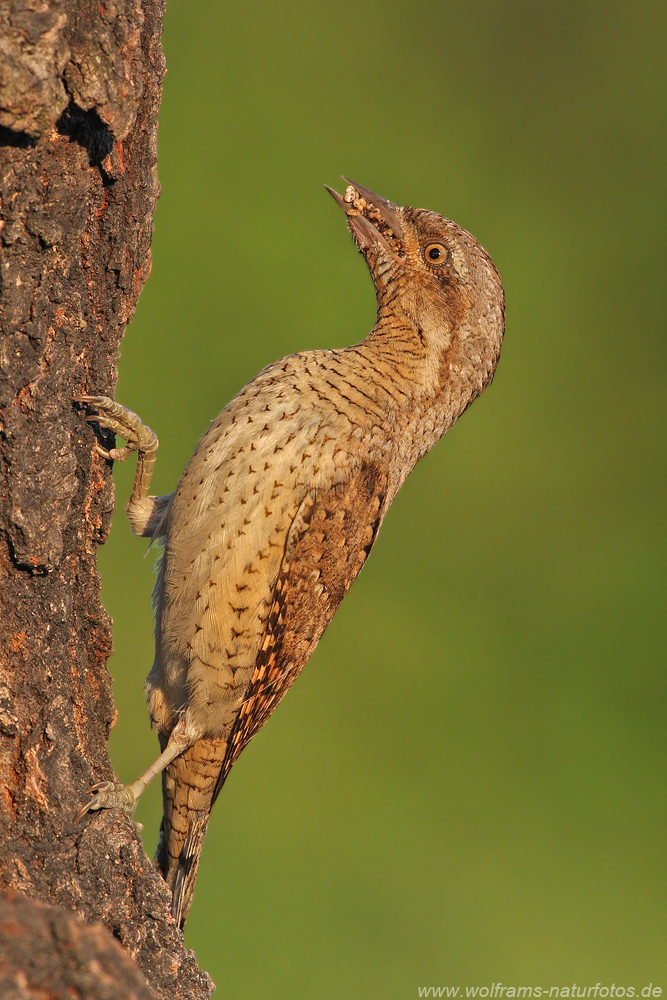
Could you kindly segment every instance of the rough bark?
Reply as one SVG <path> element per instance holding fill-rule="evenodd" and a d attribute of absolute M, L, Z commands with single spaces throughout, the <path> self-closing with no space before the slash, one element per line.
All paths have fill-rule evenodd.
<path fill-rule="evenodd" d="M 0 996 L 5 1000 L 40 1000 L 47 998 L 77 998 L 84 1000 L 150 1000 L 155 997 L 136 965 L 102 924 L 85 925 L 70 912 L 31 900 L 11 890 L 3 896 L 0 914 Z"/>
<path fill-rule="evenodd" d="M 75 947 L 110 947 L 108 962 L 115 963 L 113 934 L 142 971 L 156 997 L 209 998 L 212 987 L 169 915 L 169 892 L 144 853 L 133 821 L 110 811 L 75 827 L 70 820 L 90 783 L 113 776 L 106 745 L 115 714 L 106 661 L 111 649 L 111 621 L 101 605 L 95 552 L 107 537 L 114 498 L 110 466 L 93 452 L 91 431 L 70 399 L 77 392 L 113 395 L 119 343 L 150 269 L 152 217 L 157 196 L 156 129 L 164 66 L 160 38 L 163 0 L 105 0 L 99 5 L 77 0 L 0 0 L 0 612 L 0 818 L 3 840 L 0 885 L 69 913 L 28 916 L 29 910 L 12 902 L 13 927 L 25 917 L 26 932 L 56 943 L 67 930 Z M 77 928 L 76 921 L 105 923 L 111 934 Z M 0 922 L 6 930 L 7 899 L 0 899 Z M 3 960 L 7 963 L 12 941 L 4 945 Z"/>

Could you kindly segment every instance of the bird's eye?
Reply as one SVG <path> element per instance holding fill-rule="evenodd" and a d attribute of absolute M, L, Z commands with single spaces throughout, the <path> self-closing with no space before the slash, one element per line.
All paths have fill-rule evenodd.
<path fill-rule="evenodd" d="M 447 250 L 442 244 L 434 243 L 427 246 L 424 252 L 425 259 L 430 263 L 436 265 L 445 263 L 447 256 Z"/>

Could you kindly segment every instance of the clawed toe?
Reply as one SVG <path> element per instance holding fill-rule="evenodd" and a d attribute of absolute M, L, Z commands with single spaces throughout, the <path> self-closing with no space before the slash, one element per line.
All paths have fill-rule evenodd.
<path fill-rule="evenodd" d="M 114 402 L 107 397 L 100 395 L 99 396 L 84 394 L 78 394 L 71 397 L 73 401 L 79 402 L 89 406 L 100 406 Z"/>
<path fill-rule="evenodd" d="M 98 445 L 97 450 L 102 457 L 118 461 L 123 461 L 136 451 L 147 453 L 157 451 L 158 441 L 152 430 L 142 423 L 139 417 L 132 411 L 108 397 L 80 394 L 72 397 L 73 401 L 78 402 L 93 412 L 87 414 L 85 419 L 120 436 L 127 441 L 127 446 L 117 449 L 104 449 Z"/>
<path fill-rule="evenodd" d="M 73 823 L 78 823 L 86 813 L 106 808 L 117 808 L 131 816 L 137 804 L 136 796 L 131 789 L 122 784 L 109 781 L 101 781 L 87 789 L 86 794 L 92 795 L 91 799 L 80 808 L 73 819 Z"/>
<path fill-rule="evenodd" d="M 119 448 L 115 448 L 107 449 L 96 443 L 95 447 L 98 454 L 102 456 L 104 459 L 116 462 L 123 461 L 126 459 L 137 450 L 136 445 L 132 444 Z"/>

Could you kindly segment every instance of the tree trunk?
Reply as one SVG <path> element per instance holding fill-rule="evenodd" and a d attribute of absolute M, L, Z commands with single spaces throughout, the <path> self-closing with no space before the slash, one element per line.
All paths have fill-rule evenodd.
<path fill-rule="evenodd" d="M 0 886 L 13 890 L 0 899 L 0 975 L 16 966 L 28 997 L 41 989 L 31 970 L 20 970 L 29 953 L 36 963 L 39 941 L 47 964 L 61 962 L 63 981 L 84 996 L 106 996 L 101 986 L 84 993 L 69 973 L 82 971 L 77 948 L 95 957 L 91 966 L 117 985 L 114 996 L 151 996 L 128 961 L 125 981 L 115 937 L 136 962 L 157 998 L 209 998 L 213 983 L 198 967 L 169 914 L 169 891 L 146 857 L 133 821 L 113 811 L 99 813 L 75 827 L 71 819 L 91 783 L 114 776 L 106 749 L 115 713 L 106 661 L 111 649 L 111 622 L 101 604 L 95 552 L 108 536 L 113 502 L 111 466 L 94 452 L 90 430 L 70 398 L 78 392 L 114 395 L 119 343 L 149 272 L 153 209 L 159 192 L 156 171 L 157 116 L 164 66 L 160 38 L 163 0 L 0 0 L 0 327 L 2 331 L 0 393 L 0 820 L 4 826 Z M 100 921 L 108 927 L 86 928 L 78 922 Z"/>

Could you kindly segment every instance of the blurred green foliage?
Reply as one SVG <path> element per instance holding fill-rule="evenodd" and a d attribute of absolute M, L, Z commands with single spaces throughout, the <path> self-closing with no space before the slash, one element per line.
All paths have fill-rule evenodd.
<path fill-rule="evenodd" d="M 297 685 L 236 766 L 213 814 L 186 939 L 225 997 L 401 1000 L 429 984 L 667 984 L 665 580 L 665 143 L 665 3 L 637 1 L 420 0 L 326 4 L 203 1 L 168 5 L 164 38 L 168 67 L 159 130 L 161 197 L 156 217 L 153 272 L 123 346 L 118 398 L 141 414 L 161 437 L 154 491 L 170 492 L 202 431 L 233 394 L 266 363 L 299 349 L 346 345 L 364 337 L 375 318 L 371 282 L 322 183 L 337 185 L 340 171 L 396 201 L 440 210 L 473 232 L 490 251 L 505 282 L 507 338 L 495 384 L 413 473 L 391 510 L 371 558 Z M 151 564 L 123 518 L 134 467 L 116 466 L 118 506 L 112 538 L 101 554 L 105 601 L 115 620 L 114 678 L 119 720 L 111 741 L 118 774 L 132 780 L 157 752 L 141 693 L 152 659 Z M 138 809 L 149 854 L 155 847 L 160 810 L 157 782 Z"/>

